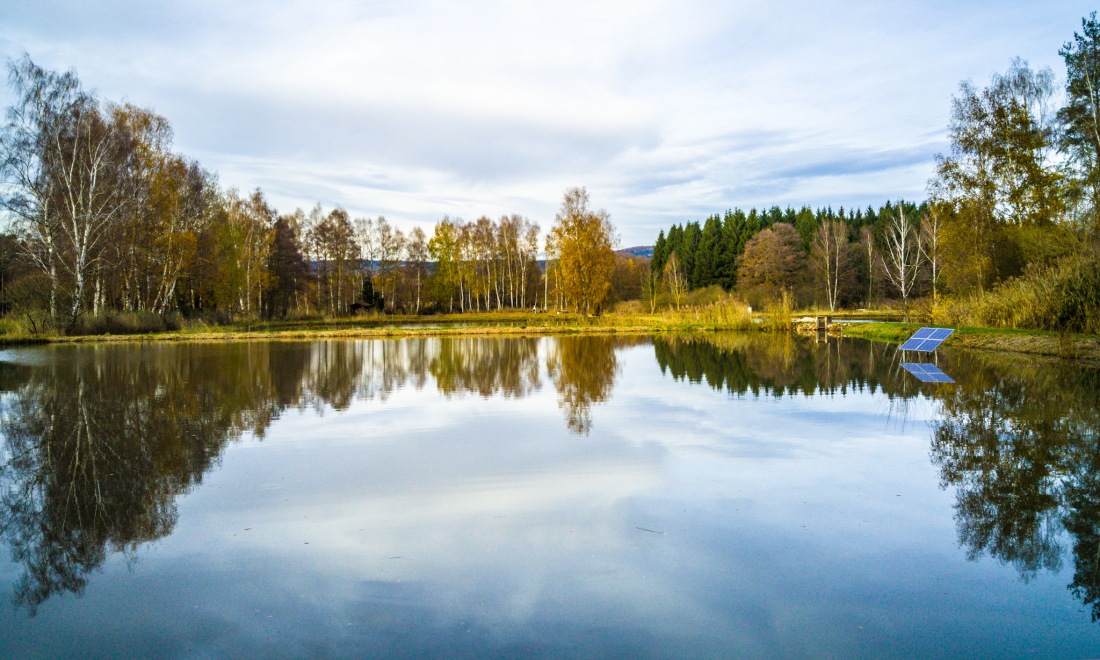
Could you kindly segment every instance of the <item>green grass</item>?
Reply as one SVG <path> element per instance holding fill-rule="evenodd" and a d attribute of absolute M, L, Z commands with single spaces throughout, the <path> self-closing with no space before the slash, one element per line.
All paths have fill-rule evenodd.
<path fill-rule="evenodd" d="M 902 343 L 921 327 L 931 326 L 936 327 L 950 327 L 942 324 L 903 322 L 873 322 L 871 323 L 845 324 L 842 331 L 844 336 L 862 338 L 893 343 Z M 1003 328 L 972 326 L 956 327 L 953 337 L 974 336 L 1001 337 L 1060 337 L 1059 333 L 1051 331 L 1014 328 Z M 1089 335 L 1071 335 L 1072 337 L 1084 339 L 1095 338 Z"/>
<path fill-rule="evenodd" d="M 944 347 L 957 347 L 987 351 L 1021 353 L 1065 358 L 1090 363 L 1100 363 L 1100 336 L 1084 334 L 1062 334 L 1050 331 L 1008 328 L 995 328 L 975 326 L 959 327 L 944 343 Z M 924 324 L 884 322 L 844 325 L 841 332 L 845 336 L 898 344 L 902 343 Z M 944 324 L 932 324 L 949 327 Z"/>
<path fill-rule="evenodd" d="M 314 317 L 272 321 L 241 321 L 225 324 L 208 323 L 201 320 L 181 321 L 175 330 L 158 331 L 152 321 L 122 317 L 122 321 L 113 319 L 106 331 L 123 329 L 129 332 L 72 336 L 30 333 L 20 319 L 0 319 L 0 345 L 58 342 L 251 340 L 255 339 L 304 340 L 328 338 L 391 338 L 415 336 L 510 336 L 562 334 L 649 334 L 727 331 L 768 331 L 784 333 L 792 329 L 792 316 L 831 315 L 834 319 L 855 318 L 897 318 L 892 310 L 866 310 L 829 313 L 818 310 L 795 312 L 779 304 L 770 314 L 752 315 L 744 304 L 729 296 L 697 305 L 648 313 L 638 305 L 621 305 L 613 312 L 597 316 L 553 312 L 541 313 L 511 310 L 425 316 L 372 314 L 363 316 L 334 318 Z M 1088 335 L 1061 335 L 1048 331 L 966 326 L 958 328 L 946 345 L 1089 358 L 1100 355 L 1100 338 Z M 900 344 L 924 324 L 893 321 L 842 325 L 842 335 Z"/>
<path fill-rule="evenodd" d="M 12 332 L 0 336 L 0 341 L 20 343 L 35 342 L 88 342 L 271 339 L 305 340 L 316 338 L 351 338 L 468 335 L 514 335 L 640 333 L 759 329 L 746 307 L 732 298 L 697 307 L 661 311 L 655 314 L 635 312 L 587 316 L 563 312 L 534 313 L 514 310 L 427 316 L 379 315 L 339 318 L 313 318 L 272 321 L 239 321 L 222 325 L 206 323 L 200 320 L 182 322 L 178 329 L 162 331 L 134 328 L 129 332 L 99 332 L 78 335 L 50 334 L 34 337 Z M 97 330 L 99 324 L 87 324 Z"/>
<path fill-rule="evenodd" d="M 846 324 L 842 326 L 842 335 L 850 337 L 855 337 L 890 343 L 902 343 L 919 328 L 921 324 L 898 322 L 876 322 L 872 323 Z"/>

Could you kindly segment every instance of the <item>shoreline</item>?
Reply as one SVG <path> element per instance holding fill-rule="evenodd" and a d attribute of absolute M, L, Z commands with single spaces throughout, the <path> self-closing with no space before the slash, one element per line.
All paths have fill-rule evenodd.
<path fill-rule="evenodd" d="M 514 314 L 475 313 L 448 317 L 442 320 L 422 317 L 402 317 L 395 319 L 353 319 L 258 323 L 203 330 L 180 330 L 144 333 L 64 336 L 0 336 L 0 347 L 57 344 L 248 341 L 304 341 L 322 339 L 392 339 L 414 337 L 525 337 L 560 335 L 627 335 L 706 334 L 718 332 L 753 332 L 751 327 L 685 321 L 652 315 L 608 315 L 587 318 L 570 314 Z M 1048 331 L 970 327 L 960 327 L 944 345 L 976 350 L 1047 356 L 1100 365 L 1100 337 L 1087 335 L 1062 336 Z M 833 335 L 899 344 L 924 324 L 889 321 L 845 323 L 852 316 L 839 316 L 828 330 Z M 794 320 L 791 332 L 812 335 L 816 331 L 812 324 Z"/>
<path fill-rule="evenodd" d="M 944 342 L 944 347 L 994 352 L 1007 352 L 1064 359 L 1089 364 L 1100 365 L 1100 337 L 1088 335 L 1062 335 L 1048 331 L 975 327 L 960 327 Z M 934 324 L 891 322 L 848 324 L 841 322 L 833 325 L 841 336 L 865 339 L 900 344 L 921 327 Z"/>

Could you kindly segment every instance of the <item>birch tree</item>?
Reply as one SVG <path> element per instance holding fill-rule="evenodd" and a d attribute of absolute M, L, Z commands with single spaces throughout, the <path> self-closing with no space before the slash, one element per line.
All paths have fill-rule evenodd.
<path fill-rule="evenodd" d="M 813 263 L 820 276 L 825 288 L 826 298 L 830 311 L 836 310 L 844 276 L 848 274 L 848 269 L 851 259 L 847 226 L 844 222 L 836 220 L 827 220 L 821 224 L 813 235 L 811 255 Z"/>
<path fill-rule="evenodd" d="M 428 254 L 435 263 L 435 271 L 431 278 L 431 289 L 438 300 L 445 300 L 448 306 L 448 311 L 454 311 L 454 300 L 455 294 L 459 287 L 458 242 L 458 236 L 459 230 L 455 222 L 448 217 L 444 218 L 436 224 L 432 237 L 428 243 Z"/>
<path fill-rule="evenodd" d="M 938 282 L 940 275 L 940 252 L 943 223 L 942 217 L 943 211 L 935 202 L 929 205 L 928 211 L 921 219 L 919 244 L 922 258 L 928 263 L 930 272 L 933 300 L 934 304 L 938 299 Z"/>
<path fill-rule="evenodd" d="M 347 313 L 360 288 L 360 245 L 351 221 L 345 209 L 336 208 L 309 228 L 306 239 L 317 268 L 318 306 L 329 314 L 342 315 Z"/>
<path fill-rule="evenodd" d="M 419 227 L 414 227 L 411 231 L 406 245 L 408 258 L 415 277 L 415 313 L 419 316 L 421 304 L 421 281 L 424 271 L 425 263 L 428 257 L 428 248 L 425 232 Z"/>
<path fill-rule="evenodd" d="M 883 240 L 885 246 L 884 253 L 880 258 L 883 271 L 890 282 L 899 293 L 908 317 L 909 299 L 913 292 L 918 278 L 922 253 L 920 232 L 905 217 L 903 205 L 899 204 L 896 212 L 886 225 Z"/>
<path fill-rule="evenodd" d="M 9 81 L 19 100 L 9 109 L 3 137 L 3 166 L 5 179 L 15 181 L 15 193 L 4 196 L 4 204 L 18 219 L 28 238 L 28 255 L 49 277 L 51 314 L 56 318 L 62 282 L 67 285 L 69 323 L 74 323 L 84 309 L 86 285 L 105 248 L 105 239 L 130 202 L 127 161 L 132 157 L 130 134 L 120 124 L 105 117 L 95 96 L 83 91 L 73 71 L 58 75 L 38 67 L 26 56 L 9 66 Z"/>
<path fill-rule="evenodd" d="M 8 65 L 10 87 L 17 97 L 16 102 L 7 109 L 4 129 L 0 139 L 0 165 L 5 183 L 9 184 L 0 197 L 4 207 L 15 218 L 17 231 L 24 239 L 22 243 L 29 261 L 47 276 L 49 284 L 49 313 L 53 318 L 57 316 L 60 290 L 59 270 L 60 252 L 59 246 L 61 217 L 53 174 L 56 165 L 51 162 L 52 145 L 61 143 L 68 124 L 69 108 L 79 103 L 84 95 L 74 71 L 60 74 L 42 69 L 25 57 Z"/>
<path fill-rule="evenodd" d="M 876 253 L 876 244 L 875 233 L 872 227 L 867 226 L 860 229 L 860 247 L 861 253 L 866 255 L 865 260 L 867 271 L 867 287 L 864 304 L 868 307 L 870 307 L 874 291 L 875 277 L 875 272 L 877 268 Z"/>
<path fill-rule="evenodd" d="M 669 255 L 664 267 L 663 278 L 664 285 L 672 298 L 677 309 L 680 309 L 682 299 L 688 288 L 688 281 L 683 268 L 680 262 L 678 254 L 674 251 Z"/>
<path fill-rule="evenodd" d="M 390 225 L 384 217 L 379 216 L 375 224 L 373 238 L 382 274 L 382 295 L 391 312 L 395 310 L 395 294 L 397 286 L 398 265 L 404 253 L 406 240 L 403 233 Z"/>
<path fill-rule="evenodd" d="M 521 247 L 523 253 L 521 257 L 520 286 L 522 304 L 525 308 L 528 300 L 527 293 L 528 273 L 533 269 L 538 269 L 539 235 L 539 225 L 526 220 Z M 537 303 L 537 289 L 532 296 Z"/>

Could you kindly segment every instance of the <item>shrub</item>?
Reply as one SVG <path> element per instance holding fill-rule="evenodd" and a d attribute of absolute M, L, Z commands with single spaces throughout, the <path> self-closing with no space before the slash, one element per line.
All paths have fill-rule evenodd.
<path fill-rule="evenodd" d="M 950 325 L 981 325 L 993 327 L 1038 329 L 1059 332 L 1100 334 L 1100 260 L 1091 255 L 1080 255 L 1055 266 L 1031 267 L 1021 276 L 1007 281 L 983 297 L 973 296 L 969 298 L 944 298 L 933 308 L 931 316 L 934 322 Z"/>
<path fill-rule="evenodd" d="M 714 290 L 700 298 L 713 300 L 705 304 L 690 306 L 684 306 L 679 309 L 668 308 L 659 313 L 663 322 L 673 324 L 695 324 L 706 325 L 724 329 L 749 329 L 755 327 L 750 310 L 742 301 L 723 291 L 720 298 L 714 301 Z M 718 291 L 722 291 L 719 287 L 712 287 Z"/>
<path fill-rule="evenodd" d="M 66 334 L 73 335 L 90 335 L 117 334 L 121 335 L 150 333 L 177 330 L 181 327 L 181 319 L 177 313 L 161 314 L 145 311 L 134 312 L 116 312 L 104 314 L 97 316 L 82 316 L 66 330 Z"/>
<path fill-rule="evenodd" d="M 1100 259 L 1081 258 L 1067 264 L 1061 271 L 1060 276 L 1053 287 L 1052 308 L 1050 314 L 1054 320 L 1055 328 L 1061 332 L 1076 332 L 1100 334 Z"/>
<path fill-rule="evenodd" d="M 775 332 L 790 332 L 792 321 L 792 303 L 791 296 L 784 290 L 781 297 L 768 305 L 766 309 L 767 313 L 767 318 L 765 324 L 766 329 Z"/>
<path fill-rule="evenodd" d="M 974 303 L 968 299 L 963 299 L 946 296 L 941 296 L 936 302 L 931 305 L 928 315 L 931 324 L 955 327 L 974 324 L 971 318 Z"/>
<path fill-rule="evenodd" d="M 628 300 L 614 303 L 611 311 L 615 314 L 622 315 L 636 315 L 644 312 L 641 300 Z"/>
<path fill-rule="evenodd" d="M 747 305 L 727 294 L 724 298 L 703 306 L 694 308 L 695 315 L 698 322 L 729 329 L 748 329 L 754 327 L 752 315 Z"/>
<path fill-rule="evenodd" d="M 715 285 L 692 290 L 684 296 L 683 305 L 691 307 L 700 307 L 717 304 L 726 304 L 728 300 L 738 304 L 742 304 L 733 299 L 721 286 Z"/>

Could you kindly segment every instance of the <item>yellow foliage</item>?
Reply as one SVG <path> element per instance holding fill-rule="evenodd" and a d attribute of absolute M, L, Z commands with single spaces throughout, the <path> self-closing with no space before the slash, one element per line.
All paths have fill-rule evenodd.
<path fill-rule="evenodd" d="M 554 226 L 547 239 L 547 251 L 556 259 L 555 270 L 558 293 L 568 307 L 580 313 L 590 314 L 598 310 L 608 295 L 615 263 L 614 247 L 614 227 L 605 211 L 593 212 L 588 209 L 588 194 L 584 188 L 573 188 L 566 192 L 561 209 L 556 217 Z"/>

